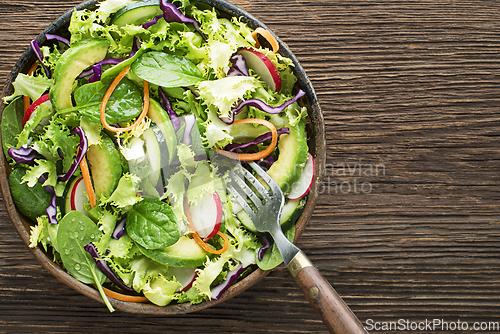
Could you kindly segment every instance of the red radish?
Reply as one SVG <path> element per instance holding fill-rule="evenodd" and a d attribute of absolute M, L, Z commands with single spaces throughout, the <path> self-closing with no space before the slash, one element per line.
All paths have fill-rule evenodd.
<path fill-rule="evenodd" d="M 314 179 L 315 171 L 315 162 L 313 156 L 308 152 L 308 158 L 305 166 L 300 177 L 292 186 L 292 190 L 286 197 L 291 200 L 300 198 L 306 195 L 310 189 L 312 185 Z"/>
<path fill-rule="evenodd" d="M 279 92 L 282 86 L 282 82 L 281 78 L 277 69 L 270 59 L 264 54 L 258 51 L 252 49 L 244 48 L 246 49 L 241 49 L 238 53 L 244 56 L 248 68 L 253 69 L 260 78 L 275 92 Z"/>
<path fill-rule="evenodd" d="M 42 104 L 46 104 L 50 105 L 49 96 L 49 94 L 44 94 L 46 95 L 43 95 L 30 105 L 27 109 L 23 117 L 22 124 L 24 128 L 25 123 L 29 120 L 29 119 L 37 107 Z"/>
<path fill-rule="evenodd" d="M 189 205 L 189 211 L 191 218 L 191 222 L 194 228 L 200 237 L 207 241 L 215 235 L 216 235 L 221 225 L 222 217 L 222 202 L 217 192 L 215 192 L 211 195 L 208 195 L 198 201 L 196 205 Z"/>
<path fill-rule="evenodd" d="M 88 203 L 88 197 L 87 197 L 85 185 L 83 181 L 83 178 L 79 178 L 75 183 L 75 184 L 71 190 L 70 199 L 71 210 L 74 210 L 87 214 L 87 212 L 84 207 L 84 204 Z"/>
<path fill-rule="evenodd" d="M 169 274 L 173 275 L 182 286 L 177 288 L 176 292 L 182 292 L 186 291 L 190 288 L 197 277 L 197 274 L 196 269 L 198 268 L 189 268 L 173 267 L 169 267 Z"/>

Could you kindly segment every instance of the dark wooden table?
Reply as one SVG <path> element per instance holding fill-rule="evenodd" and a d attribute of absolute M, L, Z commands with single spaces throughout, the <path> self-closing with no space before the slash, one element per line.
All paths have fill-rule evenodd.
<path fill-rule="evenodd" d="M 500 142 L 500 3 L 496 1 L 432 0 L 428 1 L 234 0 L 237 4 L 264 22 L 288 44 L 306 70 L 316 90 L 325 117 L 327 138 L 327 161 L 322 192 L 314 215 L 298 244 L 309 256 L 371 332 L 385 333 L 390 331 L 377 329 L 392 322 L 398 325 L 398 333 L 415 333 L 418 326 L 429 333 L 479 333 L 474 327 L 498 326 L 490 332 L 500 333 Z M 116 312 L 111 315 L 103 305 L 77 293 L 59 282 L 44 270 L 20 240 L 1 204 L 0 216 L 0 333 L 138 333 L 326 333 L 324 327 L 283 266 L 278 267 L 261 282 L 232 300 L 201 312 L 175 317 L 157 317 Z M 3 87 L 10 70 L 32 39 L 61 14 L 80 1 L 34 0 L 0 0 L 0 83 Z"/>

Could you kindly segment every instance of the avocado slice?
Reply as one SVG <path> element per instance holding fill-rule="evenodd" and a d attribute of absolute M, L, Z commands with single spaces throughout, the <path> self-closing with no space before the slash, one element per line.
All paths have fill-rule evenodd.
<path fill-rule="evenodd" d="M 106 56 L 109 45 L 108 41 L 100 39 L 91 39 L 82 42 L 77 45 L 72 47 L 62 54 L 57 63 L 53 74 L 54 84 L 49 93 L 51 103 L 55 110 L 61 110 L 73 107 L 71 95 L 73 84 L 82 71 L 88 67 L 104 59 Z"/>
<path fill-rule="evenodd" d="M 174 267 L 191 267 L 191 268 L 200 266 L 204 264 L 209 254 L 198 245 L 195 240 L 187 236 L 181 236 L 176 243 L 168 247 L 160 249 L 152 250 L 147 249 L 139 245 L 137 245 L 142 254 L 151 259 L 161 264 Z"/>
<path fill-rule="evenodd" d="M 86 155 L 91 168 L 94 190 L 98 199 L 102 196 L 110 196 L 117 187 L 122 174 L 122 167 L 120 159 L 120 154 L 110 137 L 104 133 L 101 136 L 101 143 L 98 145 L 90 145 Z"/>
<path fill-rule="evenodd" d="M 173 127 L 172 123 L 168 114 L 155 99 L 150 98 L 149 109 L 147 115 L 160 129 L 165 139 L 168 148 L 169 160 L 170 164 L 175 156 L 177 143 L 176 134 Z"/>
<path fill-rule="evenodd" d="M 291 191 L 292 186 L 299 178 L 305 165 L 308 155 L 307 135 L 304 122 L 300 122 L 294 126 L 289 126 L 290 133 L 281 135 L 278 142 L 279 156 L 277 161 L 273 163 L 268 171 L 268 173 L 276 182 L 282 190 L 285 196 Z"/>

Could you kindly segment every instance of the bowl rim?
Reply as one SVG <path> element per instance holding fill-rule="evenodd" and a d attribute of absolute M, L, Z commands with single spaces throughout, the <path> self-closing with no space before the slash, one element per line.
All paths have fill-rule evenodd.
<path fill-rule="evenodd" d="M 308 140 L 310 145 L 309 150 L 315 158 L 316 175 L 304 209 L 296 223 L 294 243 L 299 239 L 314 211 L 319 193 L 317 188 L 321 181 L 326 158 L 326 142 L 323 116 L 313 87 L 300 63 L 285 43 L 260 21 L 239 7 L 225 0 L 196 0 L 196 2 L 207 4 L 228 15 L 238 17 L 253 29 L 261 27 L 269 31 L 278 42 L 280 47 L 279 53 L 291 59 L 294 65 L 294 73 L 298 79 L 297 84 L 305 91 L 308 102 L 308 134 L 314 134 Z M 30 223 L 16 208 L 11 195 L 8 180 L 10 169 L 2 150 L 0 157 L 0 185 L 5 205 L 11 221 L 24 243 L 43 267 L 61 282 L 84 295 L 99 302 L 104 303 L 98 291 L 92 287 L 77 280 L 51 260 L 47 254 L 38 246 L 34 248 L 29 247 Z M 151 303 L 140 303 L 124 302 L 108 297 L 114 308 L 125 312 L 158 315 L 179 315 L 199 311 L 229 300 L 262 280 L 271 270 L 264 271 L 258 268 L 249 275 L 226 290 L 219 299 L 210 299 L 198 304 L 173 304 L 165 306 L 158 306 Z M 42 32 L 35 39 L 41 46 L 46 40 L 45 33 L 55 33 L 68 25 L 73 11 L 92 7 L 102 0 L 88 0 L 67 11 L 55 20 Z M 12 83 L 20 72 L 25 69 L 35 56 L 30 45 L 24 52 L 16 63 L 9 75 L 2 94 L 2 99 L 12 91 Z M 6 104 L 1 101 L 0 106 L 0 121 Z M 2 139 L 0 135 L 0 148 L 2 145 Z"/>

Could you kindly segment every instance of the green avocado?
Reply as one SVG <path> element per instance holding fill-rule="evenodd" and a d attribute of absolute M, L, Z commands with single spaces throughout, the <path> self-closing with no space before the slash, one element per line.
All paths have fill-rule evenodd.
<path fill-rule="evenodd" d="M 207 259 L 208 253 L 201 248 L 196 242 L 195 240 L 187 236 L 181 236 L 176 243 L 168 247 L 154 250 L 150 250 L 138 245 L 139 250 L 147 257 L 161 264 L 174 267 L 197 267 L 203 265 Z"/>
<path fill-rule="evenodd" d="M 285 196 L 291 191 L 292 186 L 299 178 L 305 165 L 308 155 L 307 135 L 304 122 L 300 122 L 294 126 L 289 126 L 290 133 L 281 135 L 278 142 L 279 156 L 277 161 L 273 163 L 268 171 L 268 173 L 276 182 L 282 190 Z"/>
<path fill-rule="evenodd" d="M 86 155 L 91 169 L 94 189 L 97 199 L 103 196 L 107 197 L 111 195 L 118 185 L 120 179 L 123 171 L 121 161 L 120 154 L 110 137 L 103 133 L 101 136 L 101 143 L 98 145 L 90 145 Z"/>
<path fill-rule="evenodd" d="M 87 68 L 104 59 L 107 53 L 109 45 L 108 41 L 101 39 L 91 39 L 82 42 L 77 45 L 72 47 L 62 54 L 56 64 L 55 69 L 53 74 L 54 84 L 49 93 L 51 103 L 55 110 L 61 110 L 73 107 L 71 94 L 73 88 L 73 84 L 80 73 Z"/>

